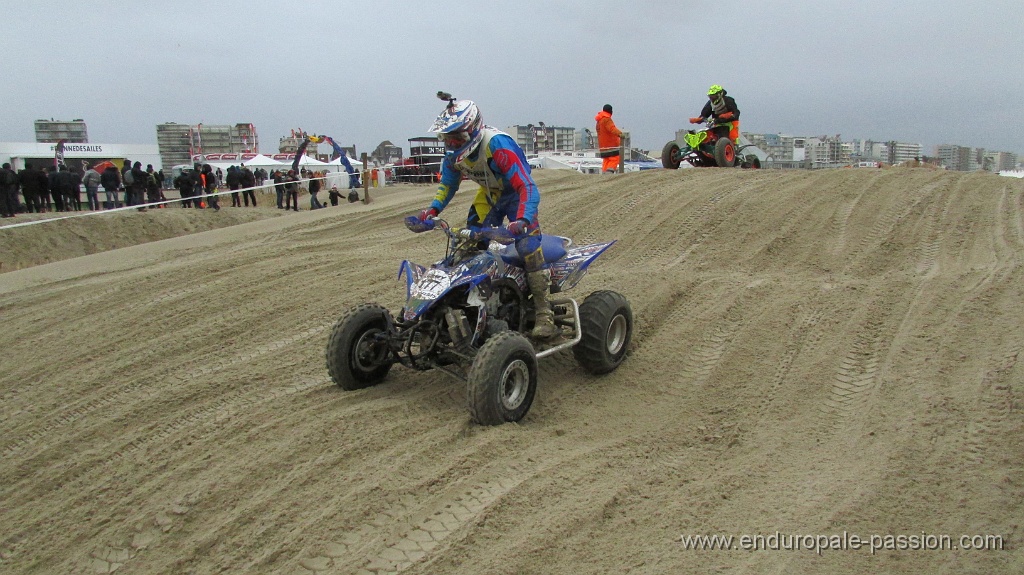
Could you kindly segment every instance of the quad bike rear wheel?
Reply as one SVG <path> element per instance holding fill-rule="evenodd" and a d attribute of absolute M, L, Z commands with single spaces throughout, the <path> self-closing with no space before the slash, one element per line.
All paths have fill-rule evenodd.
<path fill-rule="evenodd" d="M 377 384 L 385 378 L 393 363 L 389 348 L 385 342 L 377 341 L 377 335 L 387 330 L 387 310 L 378 304 L 362 304 L 349 309 L 333 326 L 326 350 L 327 369 L 333 381 L 344 390 L 357 390 Z"/>
<path fill-rule="evenodd" d="M 662 158 L 663 167 L 667 169 L 678 169 L 681 161 L 680 158 L 680 147 L 675 140 L 669 142 L 663 147 Z"/>
<path fill-rule="evenodd" d="M 732 167 L 735 165 L 736 157 L 735 145 L 733 144 L 732 140 L 727 137 L 721 137 L 715 144 L 714 155 L 716 163 L 719 167 Z"/>
<path fill-rule="evenodd" d="M 630 342 L 633 328 L 633 318 L 629 302 L 624 296 L 614 291 L 604 290 L 591 293 L 579 307 L 580 321 L 582 334 L 580 342 L 573 347 L 574 356 L 583 368 L 593 374 L 603 374 L 615 370 L 624 359 Z"/>
<path fill-rule="evenodd" d="M 469 370 L 468 383 L 469 409 L 472 420 L 481 425 L 497 425 L 521 420 L 531 407 L 537 389 L 538 365 L 534 348 L 526 337 L 515 331 L 503 331 L 492 336 L 481 346 Z"/>

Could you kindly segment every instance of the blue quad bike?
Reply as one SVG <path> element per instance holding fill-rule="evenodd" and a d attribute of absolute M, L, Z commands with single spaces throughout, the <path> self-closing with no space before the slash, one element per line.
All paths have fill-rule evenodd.
<path fill-rule="evenodd" d="M 468 383 L 468 406 L 472 420 L 484 426 L 520 421 L 530 409 L 537 390 L 538 360 L 570 348 L 579 364 L 593 375 L 614 371 L 625 359 L 633 331 L 633 315 L 626 297 L 608 289 L 591 293 L 581 303 L 560 294 L 574 287 L 586 273 L 590 264 L 615 241 L 576 246 L 567 238 L 544 234 L 541 241 L 551 274 L 549 302 L 561 334 L 552 340 L 536 341 L 528 337 L 534 323 L 534 307 L 522 261 L 513 245 L 515 240 L 505 228 L 455 229 L 439 218 L 422 221 L 411 215 L 405 225 L 416 233 L 440 229 L 448 238 L 445 258 L 428 267 L 403 260 L 397 277 L 406 279 L 407 301 L 396 316 L 375 302 L 352 306 L 333 326 L 326 348 L 327 369 L 333 381 L 344 390 L 362 389 L 381 382 L 395 363 L 419 371 L 439 369 Z"/>

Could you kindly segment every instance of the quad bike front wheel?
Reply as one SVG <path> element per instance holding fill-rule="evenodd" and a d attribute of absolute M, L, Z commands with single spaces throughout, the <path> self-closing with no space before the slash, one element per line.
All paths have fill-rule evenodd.
<path fill-rule="evenodd" d="M 333 326 L 326 350 L 327 369 L 333 381 L 344 390 L 357 390 L 377 384 L 385 378 L 394 362 L 386 342 L 378 341 L 377 335 L 386 332 L 388 324 L 386 319 L 388 311 L 378 304 L 362 304 L 349 309 Z"/>
<path fill-rule="evenodd" d="M 468 383 L 469 409 L 472 420 L 481 425 L 494 425 L 518 421 L 523 418 L 531 407 L 536 392 L 538 367 L 535 351 L 527 338 L 518 332 L 504 331 L 492 336 L 481 346 L 469 370 Z"/>
<path fill-rule="evenodd" d="M 591 293 L 579 307 L 581 329 L 582 333 L 580 342 L 573 347 L 574 356 L 583 368 L 593 374 L 602 374 L 610 372 L 617 368 L 624 359 L 630 342 L 633 328 L 633 318 L 629 301 L 622 295 L 613 291 L 604 290 Z"/>
<path fill-rule="evenodd" d="M 663 167 L 667 169 L 678 169 L 681 162 L 680 148 L 676 141 L 670 141 L 663 147 L 662 158 Z"/>
<path fill-rule="evenodd" d="M 736 160 L 736 152 L 734 143 L 727 137 L 722 137 L 715 143 L 714 156 L 717 166 L 722 167 L 734 167 Z"/>

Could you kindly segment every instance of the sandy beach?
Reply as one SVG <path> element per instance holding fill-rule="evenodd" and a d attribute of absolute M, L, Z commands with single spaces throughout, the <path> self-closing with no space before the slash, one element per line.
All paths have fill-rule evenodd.
<path fill-rule="evenodd" d="M 1024 390 L 1024 180 L 986 174 L 903 168 L 781 171 L 712 168 L 596 176 L 537 169 L 543 228 L 583 243 L 618 239 L 569 296 L 610 288 L 629 297 L 636 322 L 630 354 L 618 370 L 605 376 L 586 375 L 568 351 L 540 361 L 539 392 L 530 412 L 521 423 L 485 428 L 469 423 L 464 384 L 446 374 L 394 368 L 382 384 L 362 391 L 342 392 L 328 377 L 323 353 L 331 326 L 345 309 L 365 301 L 400 308 L 405 284 L 396 278 L 401 260 L 430 264 L 445 252 L 442 234 L 410 234 L 400 219 L 427 206 L 433 186 L 403 185 L 373 190 L 374 201 L 288 214 L 269 205 L 216 212 L 173 208 L 83 218 L 0 231 L 0 574 L 513 574 L 824 573 L 828 574 L 1024 573 L 1024 420 L 1021 416 Z M 738 549 L 743 536 L 878 538 L 946 535 L 955 549 Z M 682 539 L 701 535 L 735 536 L 734 550 L 692 550 Z M 467 184 L 444 215 L 462 220 L 473 195 Z M 966 549 L 979 536 L 1002 549 Z"/>

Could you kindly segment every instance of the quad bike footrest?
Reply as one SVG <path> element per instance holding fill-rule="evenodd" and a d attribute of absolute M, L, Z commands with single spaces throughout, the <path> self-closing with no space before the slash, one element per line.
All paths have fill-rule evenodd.
<path fill-rule="evenodd" d="M 581 341 L 582 337 L 581 323 L 579 317 L 579 307 L 576 301 L 570 298 L 560 298 L 556 299 L 549 299 L 550 303 L 555 306 L 562 305 L 571 306 L 572 310 L 571 316 L 574 329 L 574 335 L 572 339 L 567 341 L 565 340 L 561 341 L 549 348 L 537 351 L 536 356 L 539 359 L 553 354 L 561 350 L 571 348 Z M 563 318 L 556 318 L 556 325 L 560 323 L 558 320 Z M 537 343 L 533 343 L 535 350 L 537 347 Z M 569 318 L 568 313 L 565 318 Z"/>

